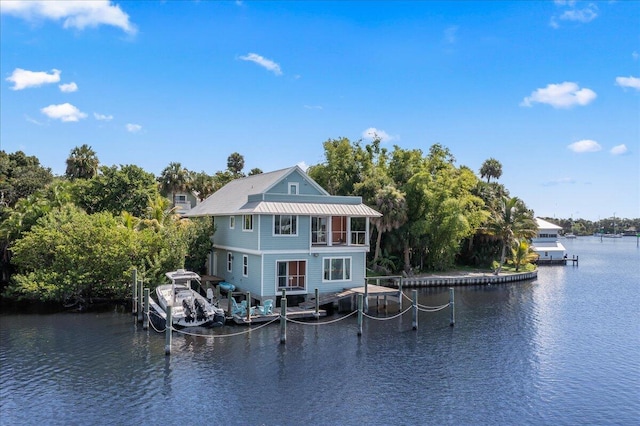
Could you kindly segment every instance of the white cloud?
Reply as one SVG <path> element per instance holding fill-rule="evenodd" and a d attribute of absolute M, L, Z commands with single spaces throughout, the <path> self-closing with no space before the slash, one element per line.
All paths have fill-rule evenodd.
<path fill-rule="evenodd" d="M 611 154 L 616 155 L 621 155 L 626 154 L 628 150 L 625 144 L 621 144 L 621 145 L 614 146 L 610 151 Z"/>
<path fill-rule="evenodd" d="M 127 131 L 131 133 L 137 133 L 141 131 L 142 130 L 142 126 L 138 124 L 128 123 L 126 126 Z"/>
<path fill-rule="evenodd" d="M 558 20 L 586 23 L 590 22 L 597 18 L 598 14 L 598 6 L 594 3 L 590 3 L 586 6 L 582 8 L 577 8 L 577 2 L 572 0 L 566 1 L 558 0 L 554 2 L 558 7 L 565 9 L 558 15 L 551 16 L 550 25 L 554 28 L 559 28 Z"/>
<path fill-rule="evenodd" d="M 589 140 L 585 139 L 586 140 L 581 140 L 568 145 L 568 149 L 574 152 L 578 153 L 593 152 L 599 152 L 602 148 L 597 142 L 593 140 Z"/>
<path fill-rule="evenodd" d="M 444 39 L 446 43 L 450 44 L 454 44 L 457 40 L 457 32 L 459 28 L 458 26 L 451 26 L 447 28 L 446 28 L 444 32 Z"/>
<path fill-rule="evenodd" d="M 107 0 L 77 1 L 51 0 L 15 1 L 4 0 L 0 1 L 0 12 L 30 21 L 46 19 L 56 21 L 62 21 L 64 28 L 74 28 L 82 30 L 88 27 L 97 27 L 101 25 L 109 25 L 117 27 L 130 34 L 136 34 L 136 29 L 129 19 L 129 15 L 122 11 L 119 6 L 113 4 Z"/>
<path fill-rule="evenodd" d="M 308 169 L 309 167 L 310 166 L 305 163 L 307 162 L 302 161 L 298 163 L 297 162 L 297 166 L 299 166 L 302 170 L 306 172 Z"/>
<path fill-rule="evenodd" d="M 586 7 L 582 9 L 573 9 L 564 11 L 558 18 L 562 20 L 576 21 L 584 23 L 588 23 L 595 19 L 598 15 L 597 13 L 598 9 L 595 4 L 591 3 Z"/>
<path fill-rule="evenodd" d="M 545 88 L 540 88 L 531 93 L 531 96 L 524 98 L 520 105 L 530 107 L 534 103 L 541 103 L 548 104 L 555 108 L 570 108 L 576 105 L 584 106 L 593 101 L 597 96 L 595 92 L 587 88 L 580 88 L 577 83 L 571 82 L 564 82 L 560 84 L 550 84 Z"/>
<path fill-rule="evenodd" d="M 638 60 L 640 58 L 640 54 L 636 51 L 632 52 L 632 55 L 631 55 L 634 60 Z"/>
<path fill-rule="evenodd" d="M 304 105 L 305 110 L 306 109 L 317 110 L 322 110 L 323 108 L 322 106 L 318 105 Z"/>
<path fill-rule="evenodd" d="M 553 186 L 567 184 L 575 184 L 576 182 L 574 178 L 564 177 L 566 178 L 561 178 L 550 181 L 545 182 L 544 181 L 543 186 Z"/>
<path fill-rule="evenodd" d="M 50 74 L 44 71 L 35 72 L 19 68 L 17 68 L 13 71 L 12 75 L 6 78 L 7 81 L 14 83 L 12 90 L 21 90 L 32 87 L 38 87 L 44 84 L 56 83 L 60 81 L 60 75 L 61 71 L 56 69 L 52 69 Z"/>
<path fill-rule="evenodd" d="M 59 89 L 63 92 L 67 93 L 76 92 L 78 89 L 78 87 L 76 83 L 75 82 L 71 82 L 71 83 L 59 85 Z"/>
<path fill-rule="evenodd" d="M 260 55 L 254 53 L 250 53 L 247 55 L 238 57 L 242 60 L 253 62 L 259 65 L 272 72 L 276 75 L 283 75 L 279 64 L 269 59 L 265 58 Z"/>
<path fill-rule="evenodd" d="M 26 121 L 36 125 L 41 126 L 45 124 L 43 123 L 38 121 L 31 117 L 27 115 L 25 115 L 25 117 Z"/>
<path fill-rule="evenodd" d="M 632 88 L 638 90 L 640 90 L 640 78 L 630 76 L 628 77 L 617 77 L 616 80 L 616 84 L 622 87 L 627 88 Z"/>
<path fill-rule="evenodd" d="M 363 131 L 362 136 L 365 139 L 373 140 L 377 138 L 382 142 L 390 142 L 394 140 L 400 139 L 399 136 L 393 136 L 389 134 L 383 130 L 371 127 Z"/>
<path fill-rule="evenodd" d="M 112 115 L 107 115 L 101 114 L 94 112 L 93 114 L 95 119 L 99 121 L 110 121 L 114 118 L 113 117 Z"/>
<path fill-rule="evenodd" d="M 74 105 L 67 103 L 63 103 L 65 104 L 51 105 L 41 109 L 41 112 L 50 118 L 54 119 L 58 119 L 64 122 L 76 122 L 87 117 L 87 114 L 82 112 L 76 107 Z"/>

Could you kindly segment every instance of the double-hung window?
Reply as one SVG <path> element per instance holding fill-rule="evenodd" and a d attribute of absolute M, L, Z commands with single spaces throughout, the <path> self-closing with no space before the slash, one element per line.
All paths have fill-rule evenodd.
<path fill-rule="evenodd" d="M 244 277 L 248 277 L 249 271 L 248 267 L 249 269 L 248 255 L 243 255 L 243 275 Z"/>
<path fill-rule="evenodd" d="M 345 257 L 347 258 L 325 258 L 323 264 L 323 281 L 347 281 L 351 280 L 351 258 Z"/>
<path fill-rule="evenodd" d="M 274 235 L 297 235 L 297 216 L 293 215 L 274 215 Z"/>
<path fill-rule="evenodd" d="M 312 231 L 311 229 L 312 237 L 312 244 L 325 245 L 327 244 L 327 217 L 312 217 Z"/>
<path fill-rule="evenodd" d="M 233 256 L 231 252 L 227 252 L 227 270 L 228 272 L 232 272 L 233 266 Z"/>
<path fill-rule="evenodd" d="M 246 231 L 252 231 L 253 229 L 253 216 L 251 215 L 243 215 L 243 230 Z"/>

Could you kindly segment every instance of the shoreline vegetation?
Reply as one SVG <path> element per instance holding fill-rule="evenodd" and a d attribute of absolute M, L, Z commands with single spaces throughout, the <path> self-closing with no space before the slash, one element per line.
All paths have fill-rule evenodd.
<path fill-rule="evenodd" d="M 35 157 L 20 151 L 13 153 L 0 152 L 0 242 L 2 247 L 0 293 L 1 307 L 10 301 L 74 308 L 109 300 L 127 300 L 130 296 L 130 272 L 135 269 L 145 284 L 151 286 L 164 283 L 166 270 L 186 269 L 205 275 L 206 258 L 214 246 L 215 228 L 212 217 L 183 219 L 176 208 L 189 196 L 201 202 L 231 180 L 245 178 L 243 156 L 235 151 L 227 158 L 227 170 L 210 173 L 190 171 L 179 163 L 170 163 L 157 177 L 135 165 L 101 166 L 96 153 L 86 144 L 70 151 L 64 176 L 56 176 Z M 477 174 L 465 165 L 457 165 L 454 155 L 443 145 L 433 144 L 426 153 L 419 149 L 385 148 L 377 138 L 371 143 L 340 138 L 324 141 L 324 161 L 308 168 L 306 173 L 330 194 L 361 197 L 363 202 L 383 215 L 371 221 L 367 268 L 381 275 L 443 274 L 472 268 L 499 276 L 511 269 L 529 272 L 536 257 L 529 246 L 537 232 L 533 210 L 498 181 L 502 174 L 502 164 L 492 157 L 485 161 Z M 565 223 L 554 219 L 565 231 L 579 234 L 608 231 L 609 219 L 594 223 L 578 219 Z M 640 228 L 640 219 L 614 218 L 618 229 Z M 262 173 L 260 168 L 252 168 L 247 175 Z"/>

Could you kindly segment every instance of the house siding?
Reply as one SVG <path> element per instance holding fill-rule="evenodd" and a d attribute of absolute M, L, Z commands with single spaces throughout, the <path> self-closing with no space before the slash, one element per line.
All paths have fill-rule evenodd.
<path fill-rule="evenodd" d="M 266 251 L 271 250 L 309 250 L 310 246 L 310 218 L 307 216 L 297 216 L 297 235 L 274 235 L 274 215 L 260 215 L 260 250 Z"/>
<path fill-rule="evenodd" d="M 267 193 L 274 194 L 289 194 L 289 183 L 298 183 L 298 194 L 303 195 L 323 195 L 314 185 L 310 183 L 309 179 L 301 175 L 298 171 L 295 171 L 272 187 Z"/>

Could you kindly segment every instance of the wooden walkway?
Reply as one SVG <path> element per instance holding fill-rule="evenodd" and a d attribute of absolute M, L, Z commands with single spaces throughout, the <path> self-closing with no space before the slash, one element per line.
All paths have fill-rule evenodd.
<path fill-rule="evenodd" d="M 369 284 L 365 291 L 365 286 L 350 289 L 335 293 L 320 294 L 318 298 L 320 306 L 334 303 L 350 297 L 354 301 L 357 294 L 367 294 L 368 297 L 375 297 L 384 296 L 399 297 L 399 290 L 395 288 L 392 288 Z M 315 297 L 308 300 L 297 305 L 302 308 L 308 309 L 315 306 Z"/>
<path fill-rule="evenodd" d="M 242 316 L 235 314 L 231 314 L 228 310 L 228 298 L 221 298 L 219 301 L 219 305 L 225 312 L 226 319 L 232 321 L 236 324 L 243 325 L 248 325 L 256 323 L 264 323 L 269 322 L 280 317 L 280 307 L 273 307 L 273 313 L 265 315 L 255 313 L 247 319 L 246 315 Z M 306 309 L 299 306 L 293 306 L 291 307 L 287 307 L 287 318 L 296 319 L 307 319 L 325 317 L 327 314 L 325 310 L 320 309 L 316 315 L 315 309 Z"/>

